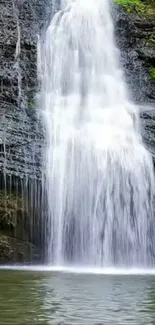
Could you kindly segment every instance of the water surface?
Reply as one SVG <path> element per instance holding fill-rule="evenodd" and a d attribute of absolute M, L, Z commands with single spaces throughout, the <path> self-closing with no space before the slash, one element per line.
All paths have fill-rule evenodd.
<path fill-rule="evenodd" d="M 0 270 L 0 325 L 61 325 L 133 325 L 155 325 L 155 275 L 128 275 L 82 274 L 55 272 L 15 270 Z"/>

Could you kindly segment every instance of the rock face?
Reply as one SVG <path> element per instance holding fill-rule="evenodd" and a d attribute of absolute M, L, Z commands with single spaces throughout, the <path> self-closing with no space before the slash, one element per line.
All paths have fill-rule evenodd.
<path fill-rule="evenodd" d="M 155 163 L 155 112 L 151 109 L 155 107 L 155 78 L 154 74 L 155 62 L 155 4 L 154 0 L 149 2 L 150 5 L 149 10 L 145 10 L 147 4 L 146 0 L 135 2 L 142 6 L 143 10 L 139 10 L 135 7 L 129 7 L 136 1 L 116 0 L 117 3 L 120 3 L 124 5 L 118 5 L 114 10 L 114 15 L 116 35 L 118 47 L 120 48 L 121 62 L 124 69 L 125 78 L 128 86 L 131 92 L 131 96 L 134 100 L 134 101 L 143 106 L 141 114 L 142 129 L 142 133 L 144 140 L 152 154 Z"/>
<path fill-rule="evenodd" d="M 0 4 L 0 9 L 1 13 L 0 20 L 0 52 L 1 56 L 0 71 L 0 81 L 1 85 L 0 100 L 0 113 L 1 117 L 0 138 L 0 172 L 4 171 L 8 174 L 14 174 L 21 177 L 26 172 L 29 177 L 39 176 L 40 156 L 40 147 L 42 135 L 39 132 L 38 124 L 36 120 L 34 109 L 35 104 L 34 95 L 37 89 L 37 85 L 36 64 L 37 60 L 36 55 L 37 33 L 39 33 L 40 14 L 41 16 L 44 9 L 39 7 L 39 2 L 35 1 L 21 1 L 3 0 Z"/>
<path fill-rule="evenodd" d="M 151 76 L 151 71 L 155 66 L 155 39 L 154 41 L 155 33 L 155 15 L 150 17 L 141 16 L 136 14 L 128 14 L 121 8 L 119 8 L 119 14 L 118 11 L 115 17 L 116 29 L 116 34 L 119 47 L 121 51 L 121 62 L 124 68 L 126 80 L 128 85 L 131 90 L 134 100 L 144 103 L 149 102 L 155 102 L 155 80 Z"/>
<path fill-rule="evenodd" d="M 37 92 L 37 38 L 40 32 L 40 28 L 43 28 L 50 18 L 51 13 L 53 9 L 51 1 L 43 0 L 0 0 L 0 55 L 1 59 L 0 64 L 0 191 L 2 190 L 3 195 L 0 194 L 0 261 L 15 260 L 30 260 L 30 255 L 27 248 L 34 245 L 38 245 L 38 249 L 41 251 L 40 243 L 41 215 L 40 209 L 41 191 L 41 167 L 42 163 L 41 150 L 43 146 L 43 130 L 38 118 L 35 96 Z M 9 221 L 12 215 L 18 219 L 19 209 L 15 208 L 16 204 L 20 206 L 20 200 L 27 204 L 26 211 L 26 217 L 27 227 L 19 221 L 13 225 Z M 15 198 L 8 200 L 8 191 L 17 195 L 17 203 Z M 2 253 L 5 242 L 7 250 Z M 4 220 L 7 221 L 7 229 L 4 225 Z M 25 220 L 25 211 L 22 212 Z M 31 249 L 31 253 L 37 250 Z M 12 246 L 12 253 L 9 252 Z M 20 249 L 23 257 L 21 258 Z"/>
<path fill-rule="evenodd" d="M 32 257 L 34 261 L 35 251 L 35 246 L 28 242 L 24 242 L 17 239 L 13 237 L 11 237 L 1 234 L 0 239 L 0 264 L 25 263 L 29 263 L 32 259 Z"/>

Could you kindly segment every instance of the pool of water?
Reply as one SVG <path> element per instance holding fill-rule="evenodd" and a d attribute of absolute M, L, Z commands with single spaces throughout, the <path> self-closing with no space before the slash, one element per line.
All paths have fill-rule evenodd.
<path fill-rule="evenodd" d="M 8 270 L 0 270 L 0 325 L 58 325 L 144 325 L 155 325 L 155 275 L 121 274 L 88 274 L 84 273 L 48 271 Z"/>

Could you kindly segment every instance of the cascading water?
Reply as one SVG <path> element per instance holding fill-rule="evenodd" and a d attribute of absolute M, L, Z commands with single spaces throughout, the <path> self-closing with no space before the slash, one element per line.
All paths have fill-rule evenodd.
<path fill-rule="evenodd" d="M 113 26 L 108 0 L 70 0 L 61 2 L 61 9 L 54 17 L 46 32 L 43 40 L 40 44 L 38 67 L 41 80 L 41 95 L 46 134 L 47 145 L 45 159 L 45 183 L 48 199 L 48 254 L 47 258 L 48 262 L 57 265 L 72 263 L 80 265 L 107 266 L 115 265 L 124 266 L 145 266 L 152 265 L 154 260 L 154 240 L 153 219 L 154 180 L 152 158 L 143 145 L 139 129 L 139 117 L 138 108 L 130 102 L 118 63 L 118 52 L 115 46 Z"/>

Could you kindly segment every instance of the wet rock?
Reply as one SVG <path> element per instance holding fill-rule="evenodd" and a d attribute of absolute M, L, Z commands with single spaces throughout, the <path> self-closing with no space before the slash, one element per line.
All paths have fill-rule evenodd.
<path fill-rule="evenodd" d="M 36 252 L 35 246 L 30 243 L 22 241 L 17 240 L 19 239 L 14 238 L 1 234 L 0 235 L 0 264 L 4 264 L 4 263 L 8 264 L 17 263 L 28 263 L 32 261 L 33 260 L 33 256 L 35 256 L 35 250 Z"/>
<path fill-rule="evenodd" d="M 11 191 L 6 192 L 6 190 L 1 190 L 0 193 L 0 241 L 1 237 L 5 236 L 9 238 L 8 245 L 12 243 L 18 246 L 18 256 L 20 252 L 19 248 L 22 248 L 23 243 L 23 249 L 28 247 L 33 248 L 31 250 L 31 254 L 28 259 L 33 261 L 37 259 L 41 259 L 42 249 L 41 244 L 42 246 L 41 233 L 41 226 L 40 221 L 38 216 L 39 216 L 40 211 L 37 210 L 36 205 L 35 198 L 33 198 L 33 210 L 31 205 L 30 207 L 30 198 L 25 195 L 21 196 L 16 190 L 15 194 L 12 188 Z M 3 244 L 0 250 L 0 262 L 3 255 L 4 241 L 2 241 Z M 14 255 L 11 254 L 9 258 L 14 260 Z M 29 194 L 29 189 L 28 187 L 27 195 L 31 196 L 32 193 Z M 27 261 L 28 257 L 23 258 L 23 260 Z M 21 252 L 23 255 L 23 250 Z"/>
<path fill-rule="evenodd" d="M 0 54 L 1 58 L 0 67 L 0 172 L 4 172 L 11 175 L 13 174 L 20 177 L 25 174 L 29 177 L 35 178 L 41 177 L 41 165 L 42 161 L 41 152 L 41 148 L 43 145 L 43 130 L 38 120 L 38 115 L 36 110 L 37 106 L 35 99 L 36 92 L 38 91 L 37 78 L 37 41 L 40 30 L 50 18 L 52 9 L 52 5 L 50 1 L 32 0 L 2 0 L 0 3 Z"/>
<path fill-rule="evenodd" d="M 55 9 L 54 5 L 55 1 L 44 0 L 1 0 L 0 5 L 0 55 L 1 59 L 0 64 L 0 234 L 7 237 L 2 237 L 2 244 L 3 248 L 8 247 L 8 253 L 9 259 L 19 260 L 15 247 L 13 255 L 9 252 L 12 244 L 14 248 L 14 242 L 20 242 L 18 252 L 23 256 L 23 252 L 21 243 L 27 243 L 26 247 L 31 246 L 38 247 L 35 256 L 41 255 L 43 242 L 43 228 L 41 214 L 42 209 L 41 202 L 42 194 L 41 190 L 42 168 L 42 154 L 44 143 L 44 131 L 38 115 L 38 108 L 36 100 L 36 93 L 38 92 L 37 75 L 37 46 L 38 36 L 41 30 L 43 31 L 51 18 L 52 13 Z M 0 254 L 0 260 L 2 255 L 2 248 Z M 24 203 L 24 208 L 20 205 Z"/>
<path fill-rule="evenodd" d="M 154 167 L 155 165 L 155 112 L 152 108 L 152 110 L 143 112 L 141 113 L 142 127 L 142 134 L 145 142 L 147 146 L 147 147 L 151 153 L 153 157 L 154 163 Z"/>
<path fill-rule="evenodd" d="M 154 164 L 155 166 L 155 116 L 154 112 L 155 102 L 155 81 L 153 77 L 152 78 L 155 65 L 155 4 L 152 0 L 153 9 L 149 15 L 144 11 L 138 13 L 132 9 L 132 12 L 128 12 L 120 6 L 114 8 L 115 31 L 116 31 L 117 44 L 120 49 L 121 64 L 124 69 L 124 73 L 127 84 L 131 94 L 131 98 L 140 105 L 143 104 L 143 108 L 141 114 L 141 125 L 142 135 L 145 143 L 153 156 Z M 148 109 L 151 104 L 151 107 L 148 111 Z M 142 2 L 146 4 L 145 0 Z"/>
<path fill-rule="evenodd" d="M 114 9 L 114 15 L 116 35 L 118 47 L 120 48 L 121 63 L 124 69 L 126 81 L 128 85 L 132 95 L 135 101 L 143 103 L 151 103 L 155 102 L 155 81 L 152 79 L 149 70 L 155 66 L 155 48 L 154 44 L 155 26 L 155 14 L 153 10 L 150 15 L 146 17 L 143 12 L 138 14 L 134 11 L 130 14 L 125 11 L 120 5 Z"/>

